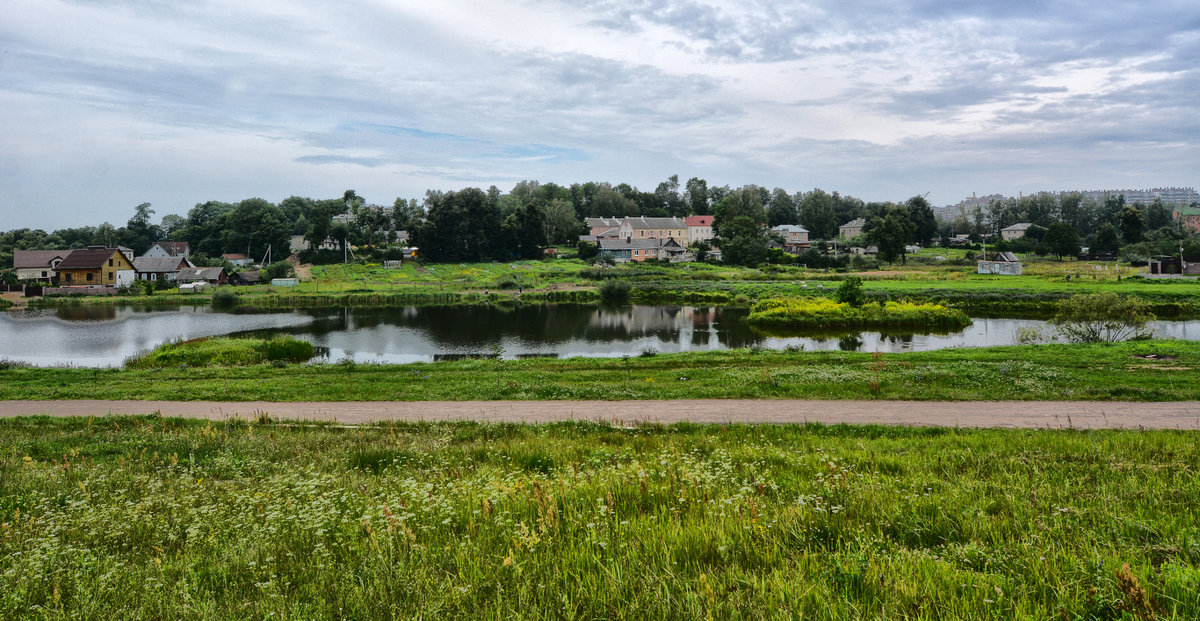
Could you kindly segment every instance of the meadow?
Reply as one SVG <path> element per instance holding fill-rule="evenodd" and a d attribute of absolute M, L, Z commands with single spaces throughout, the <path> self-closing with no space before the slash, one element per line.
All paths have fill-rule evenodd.
<path fill-rule="evenodd" d="M 833 351 L 806 352 L 751 349 L 673 354 L 653 354 L 617 359 L 588 358 L 503 360 L 476 359 L 397 365 L 339 363 L 295 365 L 262 364 L 246 366 L 179 366 L 145 369 L 37 368 L 0 361 L 0 399 L 96 399 L 263 401 L 573 400 L 771 398 L 937 400 L 1056 400 L 1177 401 L 1200 400 L 1200 341 L 1160 340 L 1107 344 L 1050 344 L 883 354 Z"/>
<path fill-rule="evenodd" d="M 648 426 L 622 429 L 588 422 L 537 426 L 475 424 L 301 425 L 269 420 L 212 423 L 156 418 L 107 417 L 82 419 L 23 418 L 0 423 L 0 618 L 412 619 L 781 618 L 846 619 L 949 618 L 996 619 L 1194 619 L 1200 616 L 1200 448 L 1194 432 L 978 430 L 833 426 Z"/>
<path fill-rule="evenodd" d="M 695 303 L 746 306 L 769 297 L 821 296 L 830 294 L 846 274 L 791 265 L 746 268 L 700 263 L 665 265 L 629 264 L 599 268 L 578 260 L 565 258 L 505 263 L 439 264 L 403 263 L 400 269 L 387 269 L 376 263 L 359 263 L 312 266 L 297 287 L 281 288 L 264 285 L 236 288 L 241 306 L 268 308 L 379 305 L 523 303 L 596 303 L 598 287 L 607 280 L 624 280 L 633 284 L 628 298 L 633 303 L 662 304 Z M 1157 316 L 1200 316 L 1200 284 L 1193 280 L 1151 280 L 1133 277 L 1139 270 L 1107 263 L 1043 260 L 1027 262 L 1024 277 L 1010 277 L 974 274 L 975 266 L 955 250 L 931 249 L 902 265 L 859 272 L 867 299 L 940 303 L 974 314 L 1051 316 L 1058 301 L 1075 294 L 1107 291 L 1136 296 L 1152 303 Z M 31 307 L 71 304 L 121 304 L 184 305 L 207 304 L 211 296 L 164 290 L 151 295 L 31 299 Z"/>

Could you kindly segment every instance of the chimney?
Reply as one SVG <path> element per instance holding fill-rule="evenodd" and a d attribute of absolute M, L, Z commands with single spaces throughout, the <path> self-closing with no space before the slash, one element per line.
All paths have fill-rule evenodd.
<path fill-rule="evenodd" d="M 626 238 L 627 244 L 631 244 L 632 237 L 628 237 Z"/>

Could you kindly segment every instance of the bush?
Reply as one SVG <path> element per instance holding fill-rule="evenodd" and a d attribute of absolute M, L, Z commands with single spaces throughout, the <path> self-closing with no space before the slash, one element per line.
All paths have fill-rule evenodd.
<path fill-rule="evenodd" d="M 271 280 L 279 278 L 290 278 L 295 277 L 295 270 L 291 263 L 284 261 L 278 261 L 270 264 L 261 269 L 259 273 L 260 282 L 269 283 Z"/>
<path fill-rule="evenodd" d="M 213 308 L 220 309 L 230 309 L 238 306 L 239 296 L 232 288 L 226 287 L 222 287 L 213 292 L 211 304 Z"/>
<path fill-rule="evenodd" d="M 496 289 L 505 290 L 509 290 L 518 288 L 519 284 L 516 279 L 510 276 L 505 276 L 496 282 L 495 287 Z"/>
<path fill-rule="evenodd" d="M 848 276 L 842 282 L 836 291 L 835 296 L 838 302 L 848 304 L 852 307 L 856 308 L 862 306 L 864 300 L 862 288 L 862 279 L 857 276 Z"/>
<path fill-rule="evenodd" d="M 958 327 L 970 325 L 971 321 L 962 311 L 935 304 L 917 304 L 909 302 L 888 302 L 876 305 L 865 305 L 857 308 L 825 298 L 773 298 L 755 304 L 746 319 L 747 323 L 758 326 L 781 328 L 836 328 L 909 326 L 916 327 Z"/>
<path fill-rule="evenodd" d="M 602 302 L 610 304 L 624 304 L 628 301 L 631 288 L 631 284 L 625 280 L 608 280 L 601 285 L 598 290 L 599 295 Z"/>
<path fill-rule="evenodd" d="M 596 257 L 598 253 L 598 245 L 590 242 L 580 241 L 577 245 L 577 252 L 578 258 L 585 261 Z"/>
<path fill-rule="evenodd" d="M 1052 321 L 1056 326 L 1059 333 L 1066 341 L 1080 343 L 1115 342 L 1150 338 L 1153 332 L 1145 325 L 1155 319 L 1148 302 L 1132 297 L 1123 298 L 1112 292 L 1101 293 L 1076 295 L 1060 302 L 1058 312 Z"/>
<path fill-rule="evenodd" d="M 280 361 L 298 363 L 306 362 L 314 357 L 314 346 L 309 342 L 297 339 L 290 336 L 283 336 L 264 341 L 261 350 L 266 360 L 270 362 Z"/>

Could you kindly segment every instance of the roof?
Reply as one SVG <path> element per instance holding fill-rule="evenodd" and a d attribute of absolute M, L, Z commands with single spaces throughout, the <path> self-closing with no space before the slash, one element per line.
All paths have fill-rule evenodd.
<path fill-rule="evenodd" d="M 633 239 L 627 238 L 625 239 L 601 239 L 597 241 L 600 250 L 605 251 L 613 251 L 637 249 L 659 249 L 669 240 L 665 239 L 655 238 Z"/>
<path fill-rule="evenodd" d="M 780 225 L 771 228 L 772 231 L 787 233 L 805 233 L 809 232 L 807 229 L 799 225 L 793 225 L 786 224 Z"/>
<path fill-rule="evenodd" d="M 714 216 L 710 215 L 692 215 L 685 218 L 685 225 L 689 227 L 700 226 L 711 226 L 713 222 Z"/>
<path fill-rule="evenodd" d="M 57 258 L 66 258 L 73 250 L 13 250 L 13 266 L 15 269 L 28 268 L 44 268 L 49 267 L 51 261 Z"/>
<path fill-rule="evenodd" d="M 160 241 L 155 243 L 151 246 L 159 246 L 172 257 L 187 254 L 189 251 L 188 242 L 172 241 Z"/>
<path fill-rule="evenodd" d="M 181 269 L 191 267 L 186 258 L 178 256 L 166 257 L 143 257 L 134 258 L 133 263 L 135 271 L 142 273 L 160 273 L 175 272 Z"/>
<path fill-rule="evenodd" d="M 633 217 L 625 219 L 633 229 L 641 229 L 682 228 L 686 228 L 684 221 L 674 217 L 649 217 L 642 216 L 634 218 Z"/>
<path fill-rule="evenodd" d="M 251 258 L 246 255 L 241 253 L 227 253 L 222 255 L 222 258 L 232 261 L 235 260 L 247 260 Z"/>
<path fill-rule="evenodd" d="M 1014 253 L 1006 251 L 995 253 L 992 261 L 1007 262 L 1018 263 L 1020 262 Z"/>
<path fill-rule="evenodd" d="M 253 270 L 236 272 L 230 277 L 248 284 L 260 282 L 260 272 Z"/>
<path fill-rule="evenodd" d="M 619 227 L 613 227 L 607 229 L 599 230 L 595 233 L 595 237 L 619 237 Z"/>
<path fill-rule="evenodd" d="M 861 227 L 865 226 L 865 218 L 857 218 L 840 226 L 839 225 L 839 229 L 843 228 L 854 227 Z"/>
<path fill-rule="evenodd" d="M 1004 228 L 1000 231 L 1025 231 L 1031 227 L 1033 223 L 1018 223 Z"/>
<path fill-rule="evenodd" d="M 199 280 L 219 280 L 220 276 L 224 273 L 224 267 L 210 267 L 208 268 L 189 268 L 181 269 L 176 277 L 177 282 L 183 282 Z"/>
<path fill-rule="evenodd" d="M 590 217 L 586 219 L 587 226 L 590 228 L 603 227 L 615 227 L 619 226 L 621 222 L 621 218 L 609 217 Z"/>
<path fill-rule="evenodd" d="M 86 269 L 95 269 L 104 267 L 108 259 L 120 251 L 115 248 L 110 248 L 93 246 L 85 249 L 73 250 L 59 265 L 57 270 Z"/>

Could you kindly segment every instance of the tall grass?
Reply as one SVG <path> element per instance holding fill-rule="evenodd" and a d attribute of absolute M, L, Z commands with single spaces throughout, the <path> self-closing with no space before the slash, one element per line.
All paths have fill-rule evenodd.
<path fill-rule="evenodd" d="M 858 307 L 828 299 L 829 298 L 777 298 L 765 300 L 755 304 L 745 321 L 755 326 L 790 328 L 831 328 L 909 326 L 914 327 L 942 327 L 970 325 L 971 321 L 962 311 L 935 304 L 890 301 L 880 304 L 869 304 Z"/>
<path fill-rule="evenodd" d="M 268 339 L 236 338 L 220 337 L 195 339 L 164 344 L 147 353 L 126 361 L 126 369 L 158 369 L 174 367 L 224 367 L 256 365 L 268 362 L 300 363 L 313 359 L 315 349 L 311 343 L 288 336 L 279 336 Z"/>
<path fill-rule="evenodd" d="M 981 431 L 804 426 L 679 426 L 623 429 L 588 422 L 530 427 L 471 423 L 386 425 L 353 429 L 280 423 L 263 416 L 260 423 L 196 423 L 154 418 L 0 421 L 0 618 L 28 618 L 656 618 L 943 618 L 1194 619 L 1200 616 L 1200 481 L 1193 472 L 1200 450 L 1190 432 Z"/>

